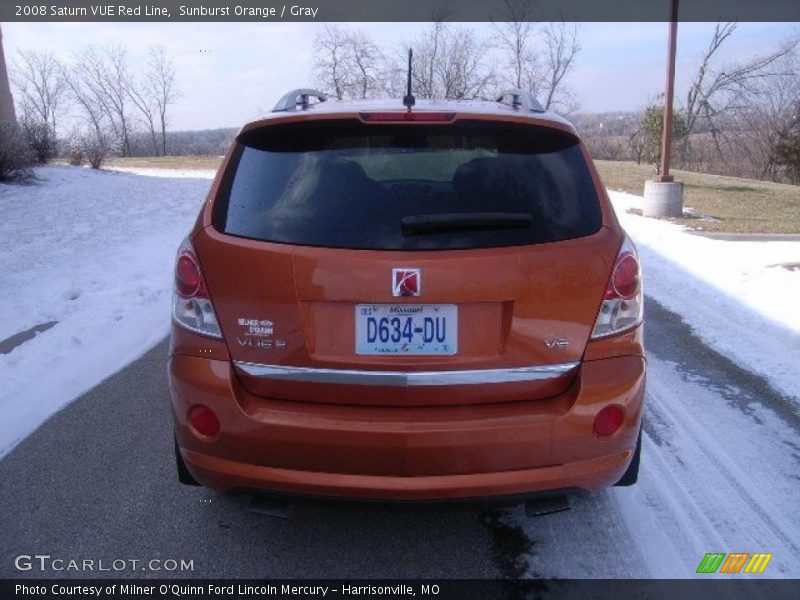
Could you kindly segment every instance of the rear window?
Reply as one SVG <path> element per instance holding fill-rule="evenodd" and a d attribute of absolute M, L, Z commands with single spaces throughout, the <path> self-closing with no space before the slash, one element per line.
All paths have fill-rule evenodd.
<path fill-rule="evenodd" d="M 241 136 L 216 201 L 214 216 L 215 228 L 231 235 L 273 242 L 339 248 L 400 250 L 483 248 L 544 243 L 590 235 L 600 228 L 602 219 L 596 189 L 577 140 L 569 134 L 529 125 L 460 121 L 446 125 L 408 125 L 364 124 L 359 121 L 319 121 L 310 123 L 272 126 Z"/>

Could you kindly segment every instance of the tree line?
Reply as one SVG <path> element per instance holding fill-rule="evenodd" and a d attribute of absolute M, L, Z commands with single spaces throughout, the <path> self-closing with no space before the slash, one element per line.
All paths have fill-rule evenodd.
<path fill-rule="evenodd" d="M 453 13 L 447 8 L 439 9 L 424 28 L 395 47 L 383 47 L 362 30 L 329 24 L 314 38 L 313 71 L 316 85 L 335 99 L 366 99 L 382 97 L 403 97 L 407 79 L 407 49 L 413 49 L 412 84 L 415 97 L 434 99 L 478 99 L 495 98 L 505 88 L 521 88 L 533 93 L 546 109 L 569 113 L 577 108 L 577 99 L 568 85 L 568 75 L 573 69 L 580 50 L 577 25 L 569 23 L 538 23 L 534 21 L 534 4 L 529 0 L 504 0 L 500 5 L 500 11 L 491 26 L 491 35 L 482 37 L 471 27 L 450 22 Z"/>
<path fill-rule="evenodd" d="M 490 34 L 481 38 L 473 28 L 449 22 L 446 8 L 418 33 L 395 48 L 383 47 L 362 30 L 328 24 L 314 39 L 313 71 L 317 86 L 335 99 L 365 99 L 389 96 L 399 98 L 406 92 L 407 48 L 414 49 L 412 79 L 415 96 L 424 98 L 471 99 L 496 97 L 503 88 L 513 87 L 531 91 L 545 108 L 576 117 L 596 157 L 652 164 L 657 171 L 660 160 L 663 117 L 663 96 L 657 96 L 633 118 L 603 123 L 601 116 L 578 115 L 579 104 L 568 83 L 580 51 L 577 25 L 568 23 L 534 23 L 533 3 L 528 0 L 504 0 L 498 20 L 492 23 Z M 800 183 L 800 65 L 797 35 L 775 43 L 774 47 L 742 62 L 722 61 L 720 50 L 732 45 L 737 23 L 717 23 L 682 100 L 678 99 L 672 131 L 676 165 L 688 169 Z"/>
<path fill-rule="evenodd" d="M 103 47 L 87 46 L 68 59 L 61 59 L 49 52 L 20 50 L 11 65 L 10 76 L 16 92 L 21 129 L 37 162 L 46 162 L 59 154 L 58 126 L 67 113 L 71 113 L 73 125 L 66 137 L 69 161 L 80 165 L 84 160 L 97 169 L 108 154 L 113 153 L 130 156 L 135 135 L 145 133 L 152 156 L 167 155 L 169 111 L 180 95 L 176 85 L 176 70 L 172 59 L 161 46 L 150 47 L 142 68 L 132 68 L 128 49 L 121 45 L 109 45 Z"/>
<path fill-rule="evenodd" d="M 393 46 L 383 45 L 361 29 L 329 23 L 313 38 L 312 73 L 316 85 L 334 99 L 400 98 L 405 94 L 408 48 L 413 48 L 412 86 L 417 98 L 492 99 L 509 86 L 532 92 L 546 109 L 572 116 L 596 159 L 632 160 L 657 166 L 660 160 L 663 99 L 657 96 L 636 115 L 580 115 L 578 99 L 570 87 L 570 77 L 581 52 L 578 26 L 571 23 L 536 23 L 532 0 L 502 0 L 495 20 L 482 36 L 472 26 L 451 22 L 452 12 L 443 7 L 412 35 Z M 133 69 L 125 46 L 87 47 L 65 60 L 46 52 L 20 51 L 12 64 L 11 75 L 16 89 L 23 132 L 40 163 L 59 153 L 57 125 L 67 112 L 77 119 L 64 149 L 76 165 L 86 160 L 97 167 L 107 155 L 221 154 L 232 136 L 232 129 L 209 132 L 168 132 L 169 110 L 179 97 L 174 64 L 162 47 L 150 48 L 141 67 Z M 721 49 L 733 45 L 737 23 L 718 23 L 683 96 L 678 96 L 673 127 L 673 143 L 676 166 L 688 169 L 800 183 L 800 61 L 797 34 L 742 62 L 723 61 Z"/>

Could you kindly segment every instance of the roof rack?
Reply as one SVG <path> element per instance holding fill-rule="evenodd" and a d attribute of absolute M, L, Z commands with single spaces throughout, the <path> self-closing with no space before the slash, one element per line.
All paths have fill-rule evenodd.
<path fill-rule="evenodd" d="M 292 90 L 285 94 L 276 104 L 273 109 L 273 112 L 292 111 L 297 110 L 298 106 L 305 110 L 310 106 L 309 98 L 317 98 L 319 102 L 325 102 L 327 98 L 324 93 L 314 89 L 306 88 L 302 88 Z"/>
<path fill-rule="evenodd" d="M 531 92 L 517 88 L 513 88 L 504 91 L 499 94 L 496 101 L 499 103 L 507 104 L 516 110 L 520 109 L 524 109 L 536 112 L 545 112 L 545 110 Z M 511 98 L 511 102 L 505 102 L 505 98 Z"/>

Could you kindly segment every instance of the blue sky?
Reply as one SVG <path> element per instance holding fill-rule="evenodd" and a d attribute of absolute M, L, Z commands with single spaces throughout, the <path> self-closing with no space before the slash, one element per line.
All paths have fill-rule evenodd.
<path fill-rule="evenodd" d="M 163 44 L 174 58 L 178 71 L 178 85 L 183 95 L 173 108 L 170 129 L 194 129 L 236 126 L 267 111 L 284 92 L 295 87 L 303 87 L 311 82 L 312 43 L 315 34 L 324 25 L 317 23 L 7 23 L 3 24 L 3 38 L 7 62 L 12 62 L 17 49 L 48 50 L 66 58 L 85 44 L 123 43 L 127 46 L 134 64 L 145 56 L 148 45 Z M 585 23 L 579 25 L 579 38 L 582 49 L 569 82 L 585 112 L 638 109 L 663 89 L 665 74 L 667 23 Z M 742 23 L 720 53 L 721 62 L 740 61 L 768 50 L 790 35 L 800 35 L 800 24 Z M 714 23 L 680 23 L 679 29 L 677 72 L 677 102 L 681 102 L 714 27 Z M 411 38 L 424 27 L 425 23 L 359 23 L 348 26 L 360 28 L 386 48 L 399 47 L 402 40 Z M 480 35 L 491 36 L 491 24 L 469 23 Z"/>

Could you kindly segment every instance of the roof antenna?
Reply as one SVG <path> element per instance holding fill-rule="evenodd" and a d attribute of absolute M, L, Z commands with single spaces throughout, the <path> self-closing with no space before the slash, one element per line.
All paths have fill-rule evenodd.
<path fill-rule="evenodd" d="M 408 64 L 407 87 L 407 93 L 403 99 L 403 105 L 407 107 L 409 113 L 411 109 L 415 104 L 415 98 L 412 92 L 412 60 L 413 52 L 411 48 L 409 48 L 408 55 Z"/>

